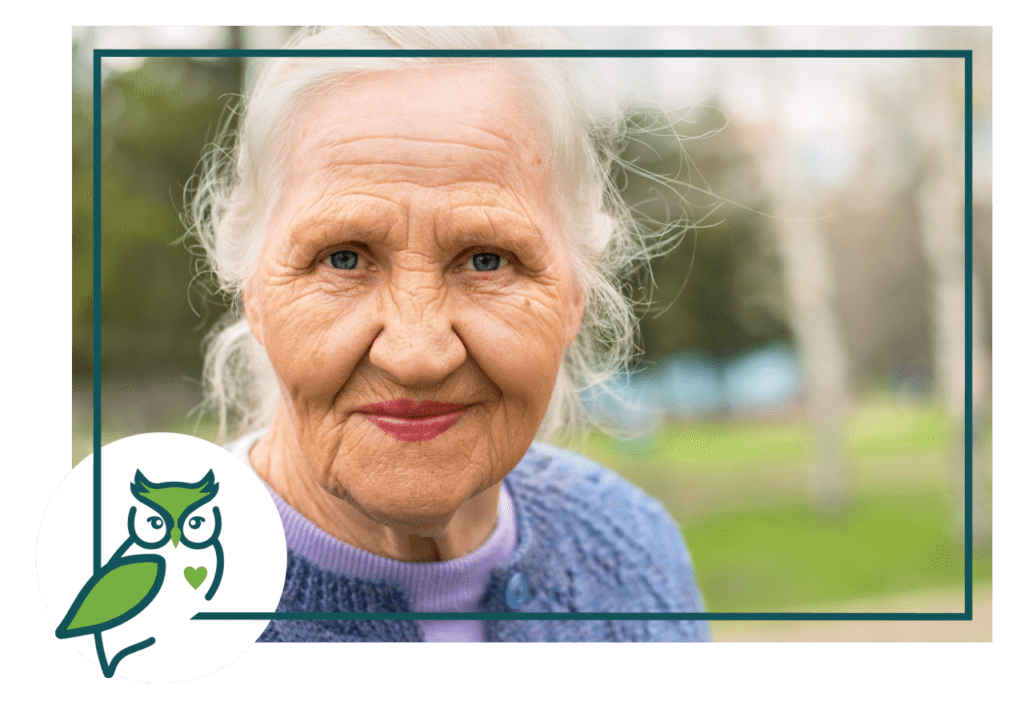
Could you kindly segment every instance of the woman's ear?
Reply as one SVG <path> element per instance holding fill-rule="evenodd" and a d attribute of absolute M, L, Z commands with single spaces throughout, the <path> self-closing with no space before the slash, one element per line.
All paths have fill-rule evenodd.
<path fill-rule="evenodd" d="M 258 342 L 262 345 L 264 344 L 263 340 L 261 310 L 259 303 L 258 291 L 254 281 L 250 280 L 244 287 L 242 300 L 244 313 L 245 317 L 254 336 Z"/>

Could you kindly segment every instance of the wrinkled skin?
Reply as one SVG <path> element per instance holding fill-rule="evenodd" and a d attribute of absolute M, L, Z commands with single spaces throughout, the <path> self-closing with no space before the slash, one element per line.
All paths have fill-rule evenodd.
<path fill-rule="evenodd" d="M 544 127 L 520 105 L 515 86 L 499 66 L 424 67 L 408 73 L 375 74 L 319 95 L 304 108 L 295 124 L 283 199 L 272 217 L 255 277 L 244 292 L 245 313 L 258 340 L 266 347 L 282 391 L 271 429 L 250 455 L 257 470 L 290 504 L 332 535 L 378 555 L 413 561 L 447 560 L 468 554 L 484 542 L 496 524 L 499 481 L 523 458 L 544 416 L 564 351 L 577 334 L 585 303 L 574 282 L 563 234 L 551 207 L 551 177 L 544 159 Z M 461 419 L 448 430 L 428 441 L 401 441 L 385 433 L 357 410 L 367 404 L 396 399 L 425 400 L 469 405 Z M 348 251 L 359 255 L 355 268 L 338 268 L 331 255 Z M 500 268 L 477 267 L 479 252 L 501 255 Z"/>

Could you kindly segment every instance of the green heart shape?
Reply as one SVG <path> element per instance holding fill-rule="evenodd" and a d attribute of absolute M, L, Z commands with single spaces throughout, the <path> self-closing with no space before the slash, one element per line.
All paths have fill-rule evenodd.
<path fill-rule="evenodd" d="M 197 568 L 191 567 L 186 567 L 184 570 L 184 575 L 186 580 L 194 589 L 198 589 L 200 585 L 204 582 L 208 572 L 206 568 L 201 566 Z"/>

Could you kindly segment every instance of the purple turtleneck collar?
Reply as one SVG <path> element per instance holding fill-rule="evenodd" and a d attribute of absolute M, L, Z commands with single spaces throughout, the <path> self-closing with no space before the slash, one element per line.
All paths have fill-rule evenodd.
<path fill-rule="evenodd" d="M 472 612 L 477 610 L 493 570 L 511 556 L 517 545 L 517 536 L 514 506 L 503 481 L 500 491 L 497 527 L 483 544 L 470 554 L 455 560 L 439 562 L 405 562 L 378 556 L 350 545 L 334 537 L 318 527 L 270 490 L 281 517 L 288 547 L 322 569 L 356 578 L 373 581 L 387 580 L 398 585 L 408 597 L 411 608 L 416 612 Z M 460 621 L 431 620 L 419 621 L 426 642 L 485 642 L 484 621 Z M 249 451 L 267 430 L 260 430 L 229 444 L 229 450 L 251 467 Z"/>

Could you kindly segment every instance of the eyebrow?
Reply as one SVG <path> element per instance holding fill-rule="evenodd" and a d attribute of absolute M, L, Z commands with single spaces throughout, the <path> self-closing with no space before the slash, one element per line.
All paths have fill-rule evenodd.
<path fill-rule="evenodd" d="M 393 201 L 370 194 L 356 193 L 331 198 L 325 194 L 308 204 L 293 217 L 286 227 L 287 236 L 293 243 L 305 249 L 323 249 L 342 242 L 364 240 L 371 242 L 385 240 L 399 218 L 394 212 L 399 208 Z M 371 201 L 378 203 L 370 206 Z M 329 204 L 325 209 L 325 201 Z M 381 205 L 387 206 L 382 210 Z"/>
<path fill-rule="evenodd" d="M 442 246 L 461 249 L 483 244 L 489 244 L 513 252 L 537 256 L 546 255 L 545 238 L 533 221 L 520 211 L 498 204 L 467 204 L 453 207 L 445 212 L 446 218 L 435 218 L 435 228 Z M 499 225 L 495 226 L 495 216 L 501 216 Z"/>

